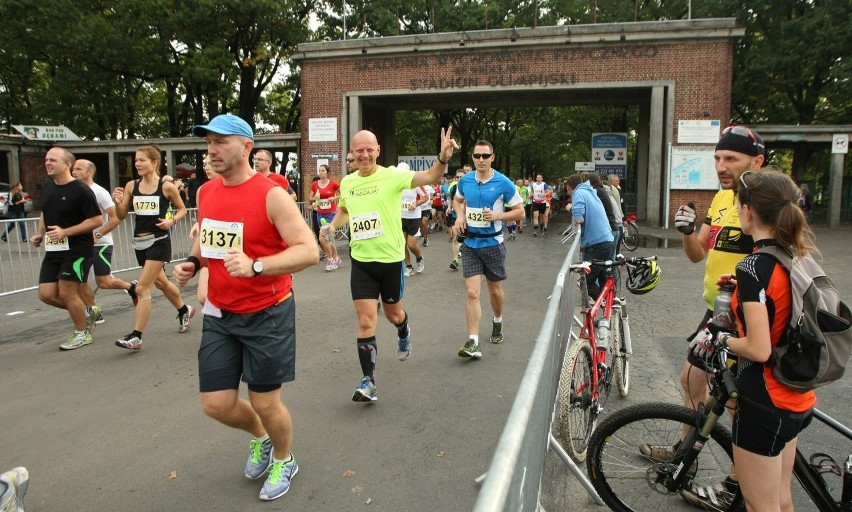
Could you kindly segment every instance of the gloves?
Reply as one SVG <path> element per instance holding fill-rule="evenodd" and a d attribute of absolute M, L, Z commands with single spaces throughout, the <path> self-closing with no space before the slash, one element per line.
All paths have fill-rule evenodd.
<path fill-rule="evenodd" d="M 707 363 L 711 362 L 712 358 L 716 351 L 727 347 L 726 341 L 733 334 L 713 322 L 709 322 L 702 331 L 699 331 L 689 344 L 689 354 L 696 359 L 702 360 Z"/>
<path fill-rule="evenodd" d="M 694 232 L 694 226 L 696 219 L 695 204 L 691 202 L 686 205 L 681 205 L 675 217 L 675 225 L 678 230 L 684 234 L 688 235 Z"/>

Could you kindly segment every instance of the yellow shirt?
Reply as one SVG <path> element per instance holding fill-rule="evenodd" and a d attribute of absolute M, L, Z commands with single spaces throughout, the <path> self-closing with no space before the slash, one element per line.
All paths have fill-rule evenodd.
<path fill-rule="evenodd" d="M 753 252 L 754 244 L 752 237 L 743 233 L 735 200 L 736 196 L 734 190 L 721 190 L 714 197 L 704 222 L 711 229 L 707 244 L 708 251 L 704 281 L 704 297 L 709 311 L 713 309 L 715 299 L 718 294 L 716 282 L 722 274 L 728 274 L 735 275 L 736 265 L 744 256 Z"/>

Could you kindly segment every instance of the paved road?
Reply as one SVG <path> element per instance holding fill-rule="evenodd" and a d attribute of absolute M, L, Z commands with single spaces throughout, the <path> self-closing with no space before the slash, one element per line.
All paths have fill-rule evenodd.
<path fill-rule="evenodd" d="M 385 322 L 379 325 L 378 402 L 371 405 L 355 404 L 349 400 L 360 375 L 354 344 L 356 321 L 348 295 L 348 265 L 336 273 L 325 273 L 320 264 L 296 276 L 298 346 L 297 379 L 282 390 L 295 422 L 294 450 L 301 467 L 289 494 L 273 503 L 258 502 L 259 483 L 246 480 L 241 473 L 247 452 L 248 436 L 205 418 L 198 405 L 195 355 L 200 332 L 200 317 L 189 334 L 178 335 L 174 309 L 158 294 L 142 352 L 130 354 L 112 345 L 132 327 L 132 306 L 125 294 L 109 291 L 98 294 L 107 322 L 96 329 L 94 344 L 70 353 L 56 348 L 70 330 L 67 314 L 39 303 L 33 292 L 0 298 L 0 387 L 4 392 L 0 416 L 0 466 L 28 465 L 33 477 L 27 497 L 27 511 L 194 511 L 198 510 L 441 511 L 471 510 L 479 489 L 472 480 L 485 472 L 521 378 L 565 249 L 554 234 L 537 239 L 525 234 L 508 246 L 510 279 L 507 284 L 506 343 L 497 347 L 484 343 L 482 361 L 462 360 L 455 355 L 465 336 L 463 283 L 460 274 L 448 271 L 449 245 L 439 232 L 425 250 L 426 272 L 407 281 L 406 305 L 413 330 L 413 356 L 406 363 L 395 360 L 394 329 Z M 654 293 L 631 299 L 631 325 L 637 339 L 630 398 L 611 398 L 610 408 L 642 400 L 678 400 L 674 384 L 683 356 L 683 339 L 700 314 L 701 266 L 687 263 L 680 248 L 640 249 L 639 254 L 660 254 L 664 281 Z M 592 508 L 555 457 L 549 455 L 545 503 L 547 511 Z M 820 232 L 827 265 L 848 299 L 852 279 L 845 253 L 852 230 Z M 848 379 L 820 393 L 822 407 L 841 418 L 850 417 Z M 487 304 L 481 334 L 490 328 Z M 187 301 L 194 297 L 194 286 L 186 288 Z"/>

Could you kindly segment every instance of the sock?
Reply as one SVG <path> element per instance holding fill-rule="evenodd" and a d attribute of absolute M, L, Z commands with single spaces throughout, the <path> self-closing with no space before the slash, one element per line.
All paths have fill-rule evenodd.
<path fill-rule="evenodd" d="M 470 336 L 469 334 L 469 339 L 473 341 L 474 343 L 478 345 L 478 339 L 479 337 L 480 336 L 471 334 Z"/>
<path fill-rule="evenodd" d="M 408 321 L 408 316 L 406 311 L 403 311 L 404 315 L 404 318 L 402 322 L 398 324 L 395 324 L 398 333 L 398 337 L 401 339 L 406 337 L 409 335 L 409 331 L 407 323 Z"/>
<path fill-rule="evenodd" d="M 84 330 L 76 330 L 75 328 L 75 334 L 82 334 L 86 332 L 85 328 Z"/>
<path fill-rule="evenodd" d="M 290 453 L 288 458 L 284 459 L 280 459 L 273 456 L 273 459 L 272 457 L 274 463 L 279 462 L 286 463 L 284 464 L 294 461 L 294 456 Z"/>
<path fill-rule="evenodd" d="M 268 433 L 261 437 L 257 437 L 257 440 L 261 442 L 261 443 L 269 439 L 269 435 Z"/>
<path fill-rule="evenodd" d="M 357 338 L 357 348 L 359 360 L 362 370 L 363 376 L 367 376 L 375 383 L 374 375 L 377 349 L 375 335 L 368 338 Z"/>
<path fill-rule="evenodd" d="M 419 263 L 423 261 L 423 257 L 421 256 L 416 258 L 416 262 Z"/>
<path fill-rule="evenodd" d="M 187 314 L 188 312 L 188 307 L 185 303 L 182 307 L 177 310 L 179 314 L 179 315 L 183 316 Z"/>
<path fill-rule="evenodd" d="M 408 269 L 412 269 L 413 271 L 413 266 L 411 265 L 406 265 L 407 270 Z"/>
<path fill-rule="evenodd" d="M 502 316 L 500 317 L 493 317 L 493 323 L 502 323 Z"/>
<path fill-rule="evenodd" d="M 507 226 L 508 232 L 511 234 L 513 234 L 515 230 L 515 225 L 513 224 L 511 224 Z"/>
<path fill-rule="evenodd" d="M 534 231 L 538 231 L 539 227 L 538 223 L 533 225 Z"/>
<path fill-rule="evenodd" d="M 135 330 L 131 333 L 141 339 L 142 337 L 142 332 L 140 331 Z"/>

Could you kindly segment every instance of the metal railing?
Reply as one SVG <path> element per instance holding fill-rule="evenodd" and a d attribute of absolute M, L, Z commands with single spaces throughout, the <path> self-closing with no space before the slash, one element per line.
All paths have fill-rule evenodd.
<path fill-rule="evenodd" d="M 474 507 L 475 512 L 539 510 L 539 500 L 547 450 L 553 444 L 551 430 L 563 354 L 571 339 L 578 288 L 574 278 L 569 271 L 569 265 L 577 258 L 579 249 L 579 235 L 571 246 L 557 276 L 544 319 L 519 388 Z M 561 457 L 581 483 L 588 484 L 581 471 L 567 457 Z M 585 486 L 594 497 L 591 485 Z"/>
<path fill-rule="evenodd" d="M 0 228 L 5 233 L 11 224 L 13 229 L 9 231 L 6 243 L 0 242 L 0 296 L 37 289 L 41 262 L 45 254 L 44 245 L 38 248 L 34 247 L 21 237 L 20 229 L 17 223 L 25 223 L 27 236 L 37 233 L 38 217 L 19 220 L 0 220 Z M 125 220 L 112 232 L 114 243 L 112 266 L 113 273 L 139 269 L 131 243 L 135 221 L 135 213 L 131 212 Z M 185 259 L 192 247 L 192 242 L 188 237 L 191 228 L 197 217 L 197 208 L 188 209 L 188 214 L 170 229 L 173 262 Z M 311 211 L 304 202 L 298 203 L 303 218 L 310 224 Z"/>

